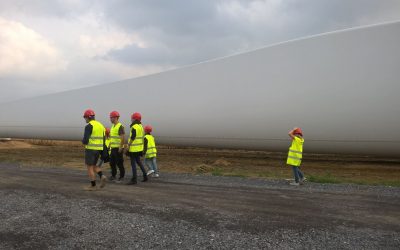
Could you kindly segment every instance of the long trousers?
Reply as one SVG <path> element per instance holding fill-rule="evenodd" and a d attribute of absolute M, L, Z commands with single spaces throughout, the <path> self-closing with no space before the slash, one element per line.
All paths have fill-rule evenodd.
<path fill-rule="evenodd" d="M 158 174 L 158 169 L 156 159 L 156 157 L 151 157 L 153 158 L 147 158 L 145 159 L 145 163 L 149 168 L 149 169 L 154 171 L 155 174 Z"/>
<path fill-rule="evenodd" d="M 137 180 L 137 175 L 136 164 L 139 165 L 140 168 L 143 174 L 143 177 L 147 179 L 147 175 L 143 164 L 141 160 L 141 152 L 130 152 L 129 154 L 131 163 L 132 171 L 132 178 L 133 180 Z"/>
<path fill-rule="evenodd" d="M 303 179 L 304 177 L 304 176 L 301 170 L 300 171 L 300 167 L 294 166 L 292 166 L 294 176 L 296 184 L 297 183 L 298 183 L 300 179 Z"/>
<path fill-rule="evenodd" d="M 117 174 L 117 165 L 119 170 L 120 175 L 119 178 L 124 178 L 125 174 L 124 162 L 123 158 L 123 154 L 122 152 L 120 153 L 118 152 L 118 148 L 112 148 L 111 151 L 110 157 L 111 175 L 115 178 Z"/>

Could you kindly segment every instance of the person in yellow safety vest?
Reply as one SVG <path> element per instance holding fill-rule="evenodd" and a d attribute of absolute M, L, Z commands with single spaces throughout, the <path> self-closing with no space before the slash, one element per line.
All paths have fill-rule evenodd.
<path fill-rule="evenodd" d="M 145 163 L 149 168 L 150 169 L 147 173 L 147 175 L 150 175 L 154 173 L 154 177 L 158 178 L 159 174 L 156 160 L 157 152 L 155 141 L 155 140 L 152 134 L 151 136 L 152 128 L 149 124 L 144 127 L 145 134 L 144 143 L 144 147 Z"/>
<path fill-rule="evenodd" d="M 123 181 L 125 174 L 124 161 L 123 157 L 123 153 L 125 141 L 125 132 L 124 127 L 119 121 L 120 114 L 116 111 L 112 111 L 110 114 L 110 120 L 112 124 L 111 131 L 110 130 L 111 146 L 110 159 L 111 175 L 110 180 L 115 180 L 115 182 L 119 183 Z M 117 165 L 119 170 L 119 178 L 116 180 L 117 170 Z"/>
<path fill-rule="evenodd" d="M 110 146 L 111 142 L 110 133 L 110 128 L 106 128 L 105 131 L 105 144 L 107 148 L 108 150 L 109 148 L 109 153 L 111 149 Z"/>
<path fill-rule="evenodd" d="M 85 145 L 85 163 L 87 167 L 89 178 L 92 184 L 88 187 L 85 187 L 84 190 L 91 191 L 97 190 L 96 183 L 96 172 L 101 179 L 100 188 L 103 188 L 106 184 L 107 179 L 105 175 L 103 175 L 101 169 L 96 164 L 102 153 L 104 144 L 105 129 L 103 125 L 99 122 L 95 120 L 95 113 L 92 109 L 87 109 L 84 113 L 83 117 L 87 124 L 84 131 L 84 136 L 82 140 L 83 145 Z"/>
<path fill-rule="evenodd" d="M 148 179 L 145 169 L 140 157 L 143 155 L 144 145 L 144 131 L 143 127 L 141 123 L 141 114 L 136 112 L 132 114 L 131 119 L 132 123 L 130 126 L 130 134 L 127 148 L 125 149 L 130 158 L 132 170 L 132 179 L 126 184 L 131 185 L 137 184 L 137 175 L 136 164 L 138 164 L 143 174 L 143 182 L 146 182 Z"/>
<path fill-rule="evenodd" d="M 303 183 L 306 179 L 304 175 L 300 169 L 302 158 L 303 147 L 304 141 L 302 129 L 297 127 L 290 131 L 289 132 L 289 136 L 291 137 L 292 141 L 291 145 L 289 149 L 287 161 L 287 164 L 292 167 L 293 172 L 294 176 L 294 182 L 291 182 L 290 185 L 298 186 Z"/>
<path fill-rule="evenodd" d="M 105 145 L 108 151 L 108 153 L 109 155 L 111 150 L 110 145 L 110 130 L 109 128 L 105 128 Z M 101 167 L 103 165 L 104 161 L 101 156 L 98 160 L 97 164 L 96 165 L 97 167 Z"/>

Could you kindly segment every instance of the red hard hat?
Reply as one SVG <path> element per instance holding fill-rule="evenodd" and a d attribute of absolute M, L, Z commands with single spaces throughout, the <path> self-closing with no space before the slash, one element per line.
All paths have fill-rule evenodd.
<path fill-rule="evenodd" d="M 105 131 L 106 136 L 109 136 L 110 134 L 110 128 L 106 128 Z"/>
<path fill-rule="evenodd" d="M 110 118 L 115 118 L 115 117 L 119 118 L 120 116 L 119 112 L 115 111 L 112 111 L 110 114 Z"/>
<path fill-rule="evenodd" d="M 148 125 L 147 124 L 144 128 L 144 130 L 147 134 L 148 133 L 152 132 L 152 126 Z"/>
<path fill-rule="evenodd" d="M 134 120 L 141 121 L 141 114 L 137 112 L 136 112 L 132 114 L 131 119 Z"/>
<path fill-rule="evenodd" d="M 84 118 L 89 117 L 95 116 L 95 112 L 91 109 L 87 109 L 84 113 L 83 117 L 86 117 Z"/>
<path fill-rule="evenodd" d="M 302 136 L 303 136 L 303 132 L 302 132 L 301 128 L 296 128 L 298 129 L 294 130 L 293 134 L 298 134 Z"/>

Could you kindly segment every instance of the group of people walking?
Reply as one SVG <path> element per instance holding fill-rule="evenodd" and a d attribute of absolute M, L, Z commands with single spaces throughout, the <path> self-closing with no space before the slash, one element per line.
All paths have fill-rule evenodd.
<path fill-rule="evenodd" d="M 100 188 L 104 187 L 108 179 L 101 171 L 101 164 L 105 161 L 104 152 L 108 156 L 111 168 L 111 175 L 108 180 L 120 183 L 124 180 L 125 172 L 123 154 L 129 155 L 132 169 L 132 177 L 127 184 L 132 185 L 137 184 L 137 172 L 136 165 L 140 166 L 143 176 L 143 182 L 148 181 L 148 175 L 154 174 L 154 177 L 159 177 L 156 159 L 157 152 L 156 147 L 155 140 L 151 133 L 153 128 L 149 125 L 142 127 L 141 120 L 141 114 L 136 112 L 131 115 L 130 135 L 127 144 L 125 144 L 125 131 L 124 127 L 119 121 L 120 114 L 115 110 L 110 113 L 111 128 L 106 128 L 99 122 L 95 120 L 95 112 L 90 109 L 85 111 L 83 116 L 87 124 L 84 131 L 84 137 L 82 142 L 85 146 L 85 163 L 87 167 L 91 185 L 84 189 L 91 191 L 97 189 L 96 180 L 96 173 L 100 179 Z M 300 168 L 302 156 L 304 140 L 302 130 L 297 127 L 289 131 L 289 135 L 292 140 L 287 159 L 287 165 L 292 167 L 294 178 L 290 185 L 298 186 L 304 183 L 306 179 Z M 145 167 L 141 159 L 143 155 L 145 158 L 145 163 L 149 170 L 147 173 Z M 119 171 L 119 175 L 117 179 L 117 166 Z"/>
<path fill-rule="evenodd" d="M 110 113 L 111 128 L 106 128 L 99 122 L 95 120 L 95 112 L 89 109 L 84 112 L 83 117 L 87 124 L 84 131 L 84 136 L 82 142 L 85 146 L 85 164 L 87 165 L 88 173 L 91 184 L 84 190 L 92 191 L 97 190 L 96 179 L 96 173 L 100 179 L 100 183 L 99 187 L 102 188 L 106 185 L 107 180 L 113 181 L 120 183 L 124 181 L 125 176 L 124 159 L 123 157 L 124 153 L 130 157 L 132 172 L 132 177 L 127 184 L 132 185 L 137 184 L 137 174 L 136 165 L 140 166 L 143 176 L 142 182 L 148 181 L 148 175 L 154 175 L 154 177 L 159 177 L 158 169 L 156 159 L 157 152 L 155 140 L 151 133 L 153 128 L 149 125 L 143 127 L 141 123 L 141 114 L 136 112 L 131 115 L 131 121 L 129 138 L 127 144 L 125 144 L 125 128 L 119 121 L 120 114 L 116 110 Z M 108 178 L 102 173 L 101 166 L 107 159 L 109 155 L 109 159 L 111 170 L 111 176 Z M 147 173 L 145 167 L 141 159 L 143 155 L 145 158 L 145 163 L 149 170 Z M 119 169 L 119 177 L 116 176 Z"/>

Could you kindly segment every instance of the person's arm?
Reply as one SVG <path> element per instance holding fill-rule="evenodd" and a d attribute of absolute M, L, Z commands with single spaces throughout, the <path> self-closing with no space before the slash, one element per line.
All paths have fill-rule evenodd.
<path fill-rule="evenodd" d="M 146 155 L 148 141 L 146 137 L 144 137 L 144 144 L 143 155 Z"/>
<path fill-rule="evenodd" d="M 128 150 L 129 150 L 130 147 L 133 141 L 135 140 L 136 136 L 136 130 L 132 125 L 131 132 L 131 136 L 128 141 L 127 151 Z"/>
<path fill-rule="evenodd" d="M 123 152 L 121 151 L 124 149 L 125 139 L 125 134 L 124 127 L 122 126 L 120 126 L 119 130 L 119 134 L 121 142 L 119 148 L 119 152 Z"/>
<path fill-rule="evenodd" d="M 295 128 L 290 131 L 289 131 L 288 135 L 290 135 L 288 136 L 292 138 L 290 139 L 295 139 L 294 131 L 298 128 L 296 126 Z"/>
<path fill-rule="evenodd" d="M 89 139 L 93 129 L 93 126 L 91 124 L 87 124 L 85 127 L 84 134 L 84 138 L 83 136 L 82 143 L 83 145 L 87 145 L 89 143 Z"/>

